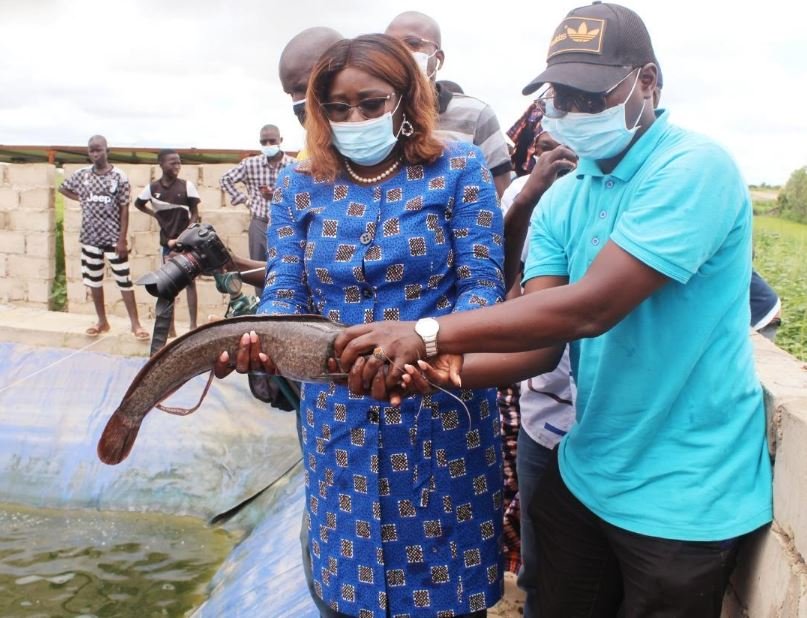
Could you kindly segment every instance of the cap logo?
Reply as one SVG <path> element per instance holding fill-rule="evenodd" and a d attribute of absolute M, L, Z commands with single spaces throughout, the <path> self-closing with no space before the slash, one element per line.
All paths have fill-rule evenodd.
<path fill-rule="evenodd" d="M 571 17 L 564 20 L 556 30 L 549 47 L 548 59 L 560 53 L 573 52 L 583 52 L 597 54 L 602 54 L 602 40 L 606 23 L 606 19 Z"/>

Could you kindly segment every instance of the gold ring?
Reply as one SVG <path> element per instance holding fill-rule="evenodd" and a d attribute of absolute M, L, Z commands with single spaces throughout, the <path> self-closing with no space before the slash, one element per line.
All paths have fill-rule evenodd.
<path fill-rule="evenodd" d="M 385 360 L 385 355 L 381 346 L 377 346 L 373 351 L 373 355 L 376 359 L 381 360 Z"/>

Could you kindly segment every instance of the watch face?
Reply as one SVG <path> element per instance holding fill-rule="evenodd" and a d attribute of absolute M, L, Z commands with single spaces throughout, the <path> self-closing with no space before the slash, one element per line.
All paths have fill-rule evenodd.
<path fill-rule="evenodd" d="M 439 324 L 434 318 L 423 318 L 416 323 L 415 329 L 418 334 L 424 337 L 434 337 L 437 333 L 439 329 Z"/>

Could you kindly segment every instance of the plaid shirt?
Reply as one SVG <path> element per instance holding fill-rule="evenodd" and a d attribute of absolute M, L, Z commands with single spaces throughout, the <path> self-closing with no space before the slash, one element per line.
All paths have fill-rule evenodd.
<path fill-rule="evenodd" d="M 284 154 L 280 161 L 270 163 L 265 155 L 261 154 L 243 159 L 238 165 L 227 172 L 221 177 L 220 186 L 230 197 L 232 205 L 246 204 L 249 208 L 253 217 L 266 219 L 268 215 L 267 207 L 269 200 L 263 198 L 260 191 L 260 187 L 264 186 L 273 191 L 280 169 L 295 163 L 295 159 Z M 240 182 L 245 185 L 248 193 L 246 194 L 238 190 L 235 185 Z"/>

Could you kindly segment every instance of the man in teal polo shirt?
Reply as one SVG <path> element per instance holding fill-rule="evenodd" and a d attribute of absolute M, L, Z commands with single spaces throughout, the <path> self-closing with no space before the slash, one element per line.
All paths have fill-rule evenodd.
<path fill-rule="evenodd" d="M 658 69 L 650 38 L 639 16 L 620 5 L 597 3 L 571 11 L 557 29 L 550 45 L 546 69 L 523 90 L 526 95 L 549 83 L 544 128 L 580 156 L 578 168 L 546 189 L 538 182 L 517 197 L 506 218 L 507 240 L 516 244 L 532 215 L 523 297 L 492 307 L 417 323 L 389 322 L 352 327 L 336 341 L 343 368 L 351 367 L 350 388 L 397 399 L 402 366 L 437 350 L 423 370 L 432 382 L 473 388 L 517 381 L 554 367 L 564 342 L 571 341 L 573 373 L 578 386 L 577 423 L 561 443 L 556 464 L 548 470 L 529 512 L 538 529 L 539 583 L 528 591 L 526 616 L 614 616 L 621 608 L 622 616 L 719 616 L 723 594 L 741 537 L 772 520 L 771 467 L 766 445 L 764 407 L 748 334 L 752 210 L 745 184 L 732 158 L 712 140 L 671 125 L 668 112 L 653 108 Z M 421 390 L 429 387 L 411 365 L 404 382 Z M 380 346 L 384 352 L 356 362 L 358 356 Z M 508 246 L 507 255 L 519 255 L 521 246 Z"/>

